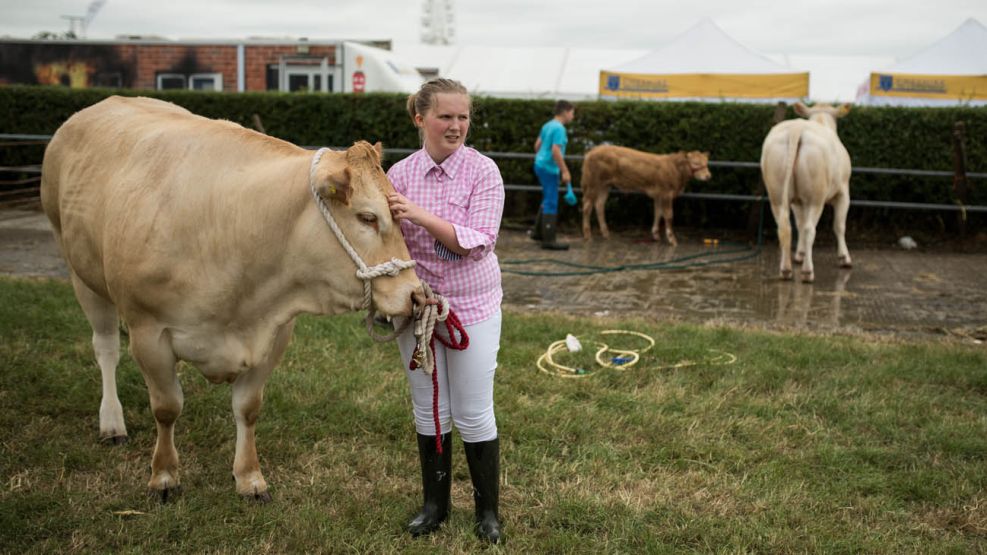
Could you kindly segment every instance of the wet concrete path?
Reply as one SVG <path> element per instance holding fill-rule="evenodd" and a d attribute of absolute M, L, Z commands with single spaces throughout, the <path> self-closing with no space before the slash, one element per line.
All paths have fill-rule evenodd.
<path fill-rule="evenodd" d="M 573 247 L 567 252 L 543 251 L 521 231 L 503 230 L 497 248 L 504 272 L 504 307 L 521 311 L 550 310 L 585 316 L 621 317 L 632 316 L 650 320 L 739 325 L 773 329 L 852 333 L 872 333 L 904 336 L 957 336 L 974 341 L 987 339 L 987 254 L 939 253 L 922 250 L 855 248 L 852 236 L 848 240 L 855 267 L 851 270 L 837 269 L 835 249 L 826 244 L 817 246 L 815 254 L 816 279 L 813 285 L 777 279 L 777 246 L 770 242 L 758 251 L 735 245 L 706 246 L 700 238 L 680 229 L 678 248 L 653 242 L 642 234 L 618 234 L 608 242 L 598 238 L 588 244 L 573 236 L 562 237 Z M 0 211 L 0 274 L 67 277 L 66 267 L 59 256 L 45 216 L 33 211 Z M 663 268 L 569 276 L 521 275 L 512 272 L 551 273 L 581 271 L 578 267 L 531 261 L 535 259 L 551 259 L 577 264 L 607 267 L 624 265 L 665 263 L 693 256 L 690 264 L 738 258 L 732 262 L 679 269 Z"/>
<path fill-rule="evenodd" d="M 769 241 L 760 250 L 746 245 L 706 245 L 702 237 L 692 237 L 679 232 L 679 247 L 655 243 L 642 234 L 616 236 L 608 242 L 598 238 L 586 243 L 575 237 L 567 237 L 571 250 L 560 253 L 542 250 L 521 232 L 503 233 L 497 249 L 504 271 L 505 306 L 526 310 L 558 309 L 568 313 L 616 317 L 631 315 L 654 320 L 673 320 L 700 323 L 721 323 L 778 329 L 800 329 L 829 332 L 894 334 L 899 335 L 955 335 L 982 340 L 987 339 L 987 254 L 935 253 L 890 246 L 886 249 L 856 249 L 849 244 L 855 267 L 849 270 L 837 268 L 835 246 L 817 245 L 814 257 L 816 280 L 811 284 L 778 279 L 778 244 Z M 516 271 L 550 273 L 580 270 L 555 264 L 513 262 L 544 258 L 598 266 L 614 266 L 665 262 L 685 259 L 683 264 L 715 263 L 683 269 L 652 269 L 574 276 L 535 276 L 511 274 Z"/>

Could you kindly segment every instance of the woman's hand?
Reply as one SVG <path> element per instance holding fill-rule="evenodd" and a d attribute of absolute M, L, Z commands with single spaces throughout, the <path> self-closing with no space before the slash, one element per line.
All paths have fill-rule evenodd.
<path fill-rule="evenodd" d="M 394 193 L 387 196 L 388 205 L 393 218 L 397 221 L 406 220 L 417 225 L 421 226 L 429 213 L 399 193 Z"/>
<path fill-rule="evenodd" d="M 387 196 L 388 205 L 393 219 L 397 221 L 406 220 L 424 229 L 432 236 L 453 252 L 462 256 L 468 255 L 469 251 L 459 246 L 455 228 L 452 224 L 418 206 L 400 193 L 394 193 Z"/>

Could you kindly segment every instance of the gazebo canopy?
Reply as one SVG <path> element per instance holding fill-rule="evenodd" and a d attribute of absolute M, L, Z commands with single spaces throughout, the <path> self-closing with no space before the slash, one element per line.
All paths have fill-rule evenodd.
<path fill-rule="evenodd" d="M 599 92 L 601 98 L 610 98 L 737 101 L 759 102 L 794 101 L 807 97 L 809 92 L 809 72 L 798 72 L 751 50 L 735 41 L 709 19 L 705 19 L 663 47 L 644 56 L 607 70 L 600 71 Z"/>
<path fill-rule="evenodd" d="M 959 105 L 987 105 L 987 27 L 971 17 L 950 34 L 916 54 L 882 71 L 872 72 L 864 93 L 858 99 L 858 103 L 878 105 L 934 106 Z"/>

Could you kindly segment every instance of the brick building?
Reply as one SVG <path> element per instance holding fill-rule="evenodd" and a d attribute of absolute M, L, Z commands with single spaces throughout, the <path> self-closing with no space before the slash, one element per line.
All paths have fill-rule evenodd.
<path fill-rule="evenodd" d="M 231 92 L 258 91 L 301 91 L 340 92 L 348 89 L 346 78 L 359 71 L 363 58 L 356 57 L 356 68 L 347 68 L 343 41 L 310 41 L 303 39 L 202 40 L 174 41 L 164 39 L 133 37 L 106 41 L 94 40 L 0 39 L 0 84 L 33 84 L 70 86 L 74 88 L 103 87 L 161 90 L 172 89 L 208 90 Z M 390 41 L 362 41 L 363 48 L 370 44 L 372 51 L 390 48 Z"/>

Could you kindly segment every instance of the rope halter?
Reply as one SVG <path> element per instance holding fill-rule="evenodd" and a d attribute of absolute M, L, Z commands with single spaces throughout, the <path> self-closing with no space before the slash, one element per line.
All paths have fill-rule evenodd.
<path fill-rule="evenodd" d="M 375 311 L 372 300 L 372 279 L 383 276 L 396 277 L 400 271 L 413 268 L 417 262 L 413 260 L 402 260 L 395 258 L 369 268 L 347 239 L 333 217 L 324 199 L 319 195 L 315 185 L 316 170 L 323 154 L 331 150 L 323 147 L 317 150 L 312 159 L 310 167 L 309 185 L 317 206 L 325 220 L 336 236 L 339 242 L 357 267 L 356 276 L 364 283 L 364 296 L 361 309 L 368 309 L 368 314 L 366 319 L 368 332 L 373 339 L 383 342 L 392 340 L 404 330 L 411 321 L 407 320 L 400 330 L 395 330 L 394 335 L 384 336 L 377 336 L 373 330 L 373 322 Z"/>

